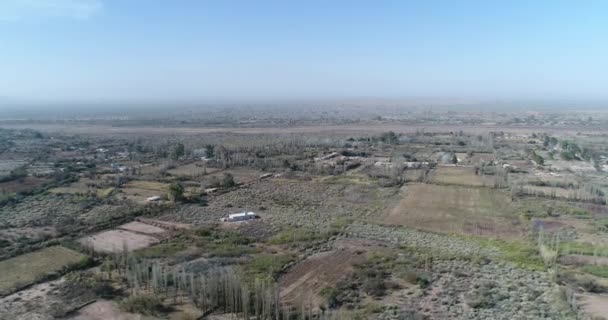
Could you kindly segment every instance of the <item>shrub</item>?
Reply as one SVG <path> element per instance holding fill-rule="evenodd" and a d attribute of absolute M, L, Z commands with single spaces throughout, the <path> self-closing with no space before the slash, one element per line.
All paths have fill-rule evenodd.
<path fill-rule="evenodd" d="M 147 315 L 158 315 L 166 311 L 166 307 L 163 305 L 161 300 L 157 296 L 149 294 L 151 295 L 146 295 L 132 296 L 127 298 L 123 300 L 120 304 L 121 309 L 127 312 L 136 313 Z"/>

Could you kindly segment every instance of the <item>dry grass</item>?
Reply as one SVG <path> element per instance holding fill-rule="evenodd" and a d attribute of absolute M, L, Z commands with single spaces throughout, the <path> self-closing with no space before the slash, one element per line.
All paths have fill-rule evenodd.
<path fill-rule="evenodd" d="M 391 224 L 404 225 L 430 231 L 448 233 L 468 234 L 506 238 L 514 238 L 522 235 L 522 228 L 516 224 L 517 219 L 511 216 L 511 201 L 508 195 L 501 191 L 492 189 L 424 184 L 415 184 L 404 187 L 405 194 L 399 203 L 390 212 L 385 222 Z"/>
<path fill-rule="evenodd" d="M 190 177 L 197 177 L 215 173 L 222 170 L 221 169 L 208 167 L 204 161 L 199 161 L 179 166 L 166 171 L 173 176 Z"/>
<path fill-rule="evenodd" d="M 75 251 L 59 246 L 54 246 L 45 248 L 41 250 L 29 253 L 6 260 L 0 262 L 0 294 L 7 294 L 14 290 L 32 283 L 38 279 L 47 275 L 57 272 L 70 265 L 81 262 L 85 256 Z"/>
<path fill-rule="evenodd" d="M 82 238 L 78 241 L 83 245 L 92 247 L 96 252 L 122 252 L 125 246 L 128 251 L 136 250 L 148 247 L 159 242 L 158 238 L 148 235 L 117 229 L 118 230 L 110 230 Z"/>
<path fill-rule="evenodd" d="M 122 193 L 132 200 L 140 202 L 145 202 L 148 197 L 158 196 L 162 196 L 168 194 L 168 184 L 159 182 L 151 181 L 136 180 L 129 182 L 121 189 Z"/>
<path fill-rule="evenodd" d="M 490 186 L 494 186 L 494 180 L 492 176 L 486 176 L 476 175 L 474 167 L 454 166 L 441 166 L 431 172 L 431 177 L 430 181 L 437 184 L 471 186 L 475 187 Z"/>

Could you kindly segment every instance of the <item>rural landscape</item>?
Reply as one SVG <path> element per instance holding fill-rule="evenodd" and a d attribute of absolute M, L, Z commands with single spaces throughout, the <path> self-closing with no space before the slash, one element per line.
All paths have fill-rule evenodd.
<path fill-rule="evenodd" d="M 148 120 L 5 120 L 1 122 L 0 297 L 0 319 L 604 319 L 608 313 L 608 130 L 608 116 L 604 113 L 406 112 L 374 115 L 357 120 L 312 113 L 308 118 L 263 119 L 259 116 L 240 115 L 235 119 L 204 117 L 223 124 L 194 126 L 196 117 L 183 124 L 147 125 Z"/>
<path fill-rule="evenodd" d="M 221 0 L 0 0 L 0 320 L 608 320 L 608 1 L 536 0 L 483 1 Z"/>

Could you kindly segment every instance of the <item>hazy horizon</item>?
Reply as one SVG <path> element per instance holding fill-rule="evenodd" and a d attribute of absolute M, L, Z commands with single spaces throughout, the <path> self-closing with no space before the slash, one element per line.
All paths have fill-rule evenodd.
<path fill-rule="evenodd" d="M 232 101 L 379 99 L 397 100 L 409 97 L 493 101 L 577 101 L 608 102 L 608 59 L 608 23 L 604 16 L 608 3 L 600 1 L 551 1 L 490 3 L 485 1 L 377 1 L 316 1 L 298 2 L 265 1 L 247 2 L 199 1 L 163 2 L 102 0 L 4 0 L 0 7 L 0 105 L 18 104 L 105 103 Z"/>

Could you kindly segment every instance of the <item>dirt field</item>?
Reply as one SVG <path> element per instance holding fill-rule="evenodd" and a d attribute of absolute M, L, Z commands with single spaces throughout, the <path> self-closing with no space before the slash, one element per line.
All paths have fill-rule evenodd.
<path fill-rule="evenodd" d="M 590 294 L 581 294 L 579 297 L 581 308 L 585 314 L 589 316 L 593 319 L 602 319 L 608 315 L 608 295 Z"/>
<path fill-rule="evenodd" d="M 127 231 L 132 231 L 138 233 L 148 234 L 153 235 L 159 235 L 163 234 L 167 232 L 168 231 L 164 229 L 153 225 L 146 224 L 141 222 L 134 221 L 122 225 L 117 228 Z"/>
<path fill-rule="evenodd" d="M 210 177 L 215 176 L 220 179 L 223 177 L 224 173 L 229 173 L 233 175 L 234 179 L 237 183 L 246 183 L 254 181 L 258 179 L 263 173 L 263 172 L 257 170 L 244 168 L 240 168 L 236 169 L 233 169 L 221 171 L 207 175 L 204 179 L 208 179 Z"/>
<path fill-rule="evenodd" d="M 215 173 L 222 170 L 221 169 L 208 167 L 204 161 L 199 161 L 180 166 L 166 171 L 173 176 L 188 177 L 195 177 L 202 176 Z"/>
<path fill-rule="evenodd" d="M 95 251 L 102 252 L 122 252 L 125 245 L 126 245 L 128 251 L 131 251 L 147 247 L 159 242 L 159 239 L 151 236 L 132 232 L 123 230 L 111 230 L 85 237 L 80 239 L 79 242 L 84 245 L 93 247 Z"/>
<path fill-rule="evenodd" d="M 8 294 L 14 290 L 32 283 L 41 277 L 59 271 L 63 268 L 71 264 L 80 262 L 85 256 L 72 250 L 59 246 L 53 246 L 6 260 L 0 262 L 0 295 Z"/>
<path fill-rule="evenodd" d="M 137 202 L 146 202 L 147 197 L 159 196 L 166 195 L 168 191 L 168 185 L 164 183 L 152 181 L 141 181 L 137 180 L 128 182 L 121 190 L 123 195 L 126 195 L 128 198 Z"/>
<path fill-rule="evenodd" d="M 542 186 L 537 186 L 527 185 L 522 187 L 525 194 L 534 195 L 549 197 L 555 197 L 565 199 L 573 199 L 578 198 L 583 200 L 588 199 L 593 199 L 593 195 L 585 190 L 579 189 L 568 189 L 556 187 Z"/>
<path fill-rule="evenodd" d="M 522 232 L 522 227 L 516 224 L 517 218 L 509 217 L 511 201 L 507 194 L 497 190 L 484 188 L 473 188 L 457 186 L 450 186 L 423 184 L 411 184 L 402 189 L 403 197 L 399 203 L 391 210 L 384 222 L 389 224 L 404 225 L 425 230 L 446 233 L 461 233 L 506 238 L 521 236 Z"/>
<path fill-rule="evenodd" d="M 108 319 L 121 320 L 153 320 L 158 318 L 136 314 L 128 313 L 121 311 L 117 303 L 113 301 L 103 300 L 100 300 L 88 305 L 79 310 L 74 316 L 67 318 L 67 320 L 104 320 Z"/>
<path fill-rule="evenodd" d="M 281 290 L 280 295 L 284 302 L 297 304 L 302 301 L 305 302 L 312 302 L 316 307 L 322 303 L 322 298 L 318 295 L 323 288 L 335 286 L 337 282 L 348 274 L 352 269 L 354 263 L 365 261 L 365 253 L 358 254 L 354 251 L 346 249 L 338 249 L 333 251 L 320 253 L 312 256 L 295 266 L 280 279 Z"/>
<path fill-rule="evenodd" d="M 430 172 L 430 182 L 438 184 L 453 185 L 472 186 L 476 187 L 487 186 L 494 186 L 494 180 L 492 176 L 487 176 L 475 175 L 475 170 L 473 167 L 455 166 L 441 166 Z"/>
<path fill-rule="evenodd" d="M 343 240 L 334 244 L 334 250 L 320 253 L 311 256 L 296 265 L 280 278 L 279 283 L 281 287 L 280 295 L 283 300 L 289 303 L 297 304 L 302 301 L 307 303 L 311 301 L 316 308 L 324 301 L 319 295 L 322 289 L 335 286 L 340 280 L 349 274 L 355 264 L 365 261 L 367 252 L 378 248 L 377 244 L 373 241 L 365 240 Z"/>

